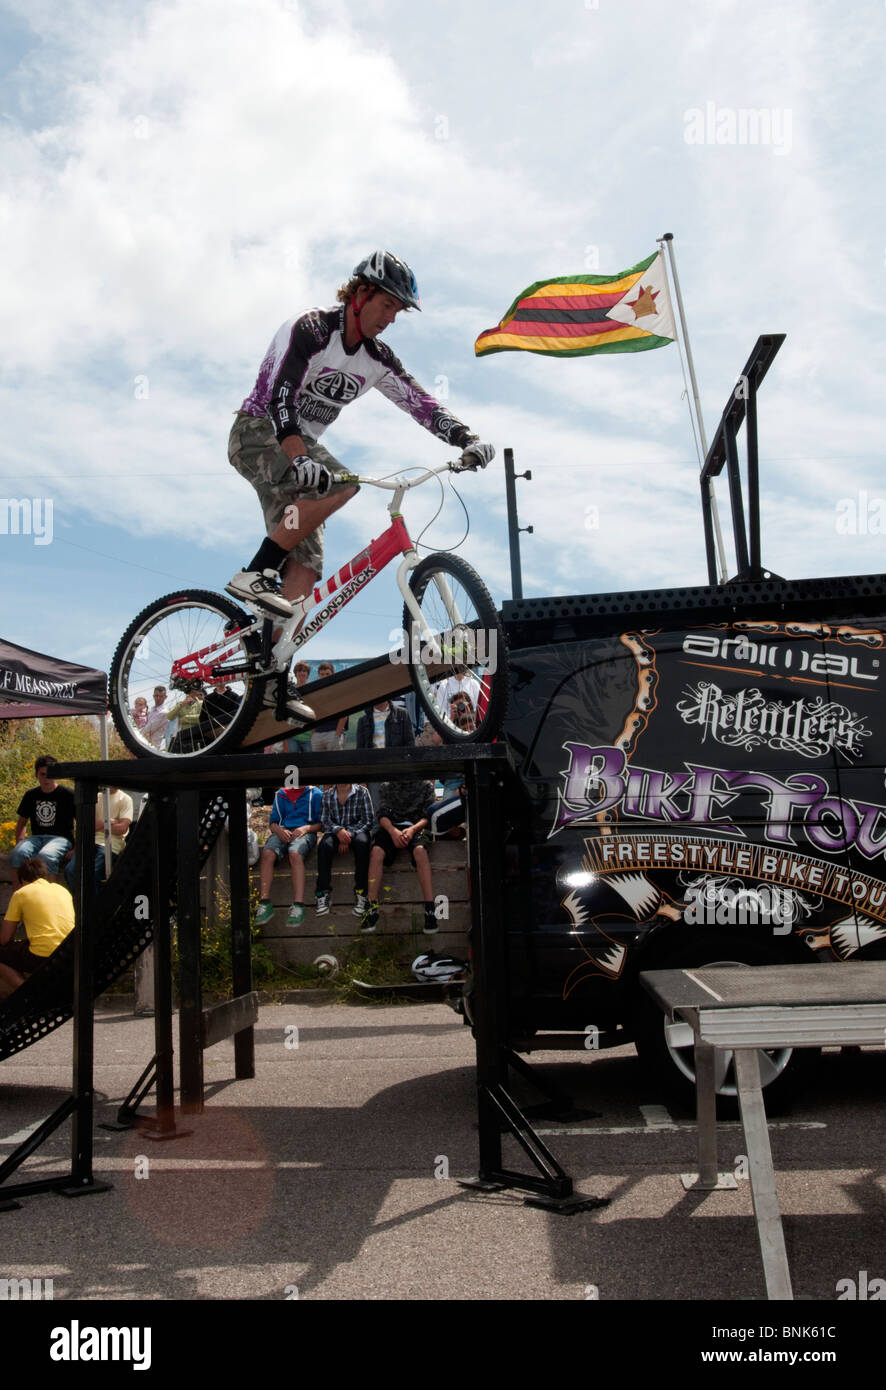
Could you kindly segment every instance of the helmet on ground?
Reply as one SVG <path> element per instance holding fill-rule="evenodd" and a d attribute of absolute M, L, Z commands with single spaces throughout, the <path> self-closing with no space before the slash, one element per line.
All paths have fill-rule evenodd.
<path fill-rule="evenodd" d="M 468 971 L 468 965 L 464 960 L 451 956 L 439 956 L 432 952 L 427 952 L 417 957 L 413 962 L 411 968 L 416 979 L 421 982 L 449 983 L 464 977 Z"/>
<path fill-rule="evenodd" d="M 382 250 L 377 250 L 360 262 L 355 268 L 353 275 L 362 277 L 399 300 L 407 307 L 421 309 L 415 276 L 407 264 L 389 252 Z"/>

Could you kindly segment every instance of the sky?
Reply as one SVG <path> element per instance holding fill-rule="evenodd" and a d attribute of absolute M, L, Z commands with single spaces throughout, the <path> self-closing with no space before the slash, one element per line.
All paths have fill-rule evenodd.
<path fill-rule="evenodd" d="M 190 586 L 218 591 L 255 551 L 263 531 L 258 499 L 227 462 L 228 430 L 278 326 L 313 306 L 328 306 L 358 260 L 379 246 L 391 249 L 415 269 L 423 311 L 401 316 L 384 337 L 410 372 L 498 452 L 487 471 L 458 481 L 471 523 L 451 492 L 423 540 L 434 549 L 456 546 L 482 575 L 499 603 L 510 595 L 502 450 L 515 449 L 520 517 L 525 595 L 592 593 L 706 583 L 698 472 L 678 347 L 630 355 L 556 359 L 521 352 L 475 358 L 474 342 L 529 284 L 550 276 L 619 272 L 653 253 L 662 234 L 672 233 L 708 436 L 759 333 L 788 335 L 759 396 L 763 563 L 786 578 L 882 572 L 886 509 L 882 435 L 886 253 L 883 158 L 886 3 L 817 0 L 687 0 L 666 7 L 647 0 L 471 0 L 424 7 L 395 0 L 114 0 L 9 0 L 0 7 L 0 196 L 3 448 L 0 463 L 0 531 L 6 640 L 105 670 L 131 617 L 159 595 Z M 352 469 L 371 477 L 446 462 L 448 449 L 374 391 L 345 409 L 322 441 Z M 390 568 L 319 637 L 313 658 L 371 657 L 387 650 L 402 609 Z M 385 495 L 367 488 L 326 526 L 326 559 L 336 568 L 386 526 Z M 432 482 L 408 498 L 406 520 L 416 534 L 438 509 L 440 490 Z M 30 534 L 12 534 L 10 501 L 30 503 Z M 728 491 L 717 497 L 728 530 Z"/>

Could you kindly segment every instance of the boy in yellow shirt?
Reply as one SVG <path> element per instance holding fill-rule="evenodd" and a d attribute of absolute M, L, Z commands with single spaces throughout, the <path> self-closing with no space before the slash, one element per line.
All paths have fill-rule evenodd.
<path fill-rule="evenodd" d="M 0 929 L 0 986 L 6 986 L 5 994 L 24 983 L 24 978 L 40 967 L 62 942 L 74 927 L 74 906 L 70 892 L 63 885 L 48 881 L 46 866 L 38 857 L 31 857 L 19 867 L 21 887 L 13 894 Z M 19 922 L 24 924 L 27 937 L 27 942 L 12 941 Z"/>

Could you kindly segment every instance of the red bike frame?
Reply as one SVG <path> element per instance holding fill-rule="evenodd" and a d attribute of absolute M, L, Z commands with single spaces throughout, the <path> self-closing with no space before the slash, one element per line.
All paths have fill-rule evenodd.
<path fill-rule="evenodd" d="M 280 640 L 292 644 L 287 659 L 331 620 L 369 582 L 397 556 L 416 553 L 401 513 L 394 513 L 389 527 L 328 580 L 314 587 L 311 593 L 300 600 L 293 600 L 294 616 L 283 624 L 283 635 Z M 238 647 L 226 650 L 210 647 L 191 653 L 173 662 L 171 676 L 173 680 L 225 685 L 239 679 L 245 673 L 241 670 L 217 671 L 220 663 L 237 655 Z M 286 629 L 302 620 L 302 626 L 289 636 Z M 321 605 L 325 605 L 308 621 L 308 615 Z M 242 628 L 227 634 L 234 637 Z M 328 602 L 337 594 L 333 603 Z"/>

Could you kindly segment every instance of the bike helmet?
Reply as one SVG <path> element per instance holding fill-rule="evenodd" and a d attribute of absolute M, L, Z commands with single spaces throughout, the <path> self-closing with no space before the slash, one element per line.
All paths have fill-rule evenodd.
<path fill-rule="evenodd" d="M 354 275 L 359 276 L 401 301 L 405 306 L 420 309 L 420 303 L 415 276 L 407 264 L 389 252 L 378 249 L 355 266 Z"/>
<path fill-rule="evenodd" d="M 452 983 L 465 977 L 469 968 L 467 962 L 452 956 L 439 956 L 432 952 L 428 952 L 421 955 L 414 960 L 411 967 L 413 975 L 421 983 Z"/>

